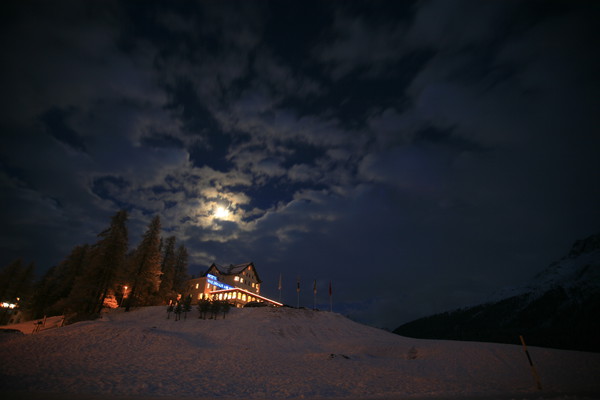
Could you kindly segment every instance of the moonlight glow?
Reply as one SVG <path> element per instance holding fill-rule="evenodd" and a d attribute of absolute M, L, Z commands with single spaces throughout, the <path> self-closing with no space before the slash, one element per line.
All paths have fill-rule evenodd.
<path fill-rule="evenodd" d="M 229 216 L 229 212 L 227 208 L 220 206 L 216 208 L 214 212 L 214 217 L 218 219 L 225 219 Z"/>

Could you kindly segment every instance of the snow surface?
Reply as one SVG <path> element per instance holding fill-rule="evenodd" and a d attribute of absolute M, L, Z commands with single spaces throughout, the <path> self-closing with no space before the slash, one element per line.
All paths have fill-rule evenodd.
<path fill-rule="evenodd" d="M 500 290 L 491 295 L 486 301 L 491 303 L 503 300 L 510 297 L 528 294 L 534 298 L 538 298 L 548 291 L 560 286 L 566 289 L 576 289 L 579 291 L 598 290 L 600 283 L 600 249 L 573 256 L 568 256 L 564 257 L 558 261 L 552 263 L 539 273 L 534 276 L 526 285 L 520 286 L 507 287 Z"/>
<path fill-rule="evenodd" d="M 41 319 L 35 320 L 22 322 L 8 326 L 0 326 L 0 329 L 15 329 L 20 331 L 25 334 L 33 334 L 37 327 L 38 332 L 48 329 L 57 328 L 63 324 L 63 316 L 55 316 L 45 319 L 47 320 Z M 0 340 L 2 340 L 1 337 L 0 335 Z M 40 324 L 38 328 L 38 323 Z"/>
<path fill-rule="evenodd" d="M 186 320 L 166 319 L 165 307 L 147 307 L 127 313 L 115 309 L 100 320 L 82 322 L 29 335 L 0 334 L 0 398 L 5 399 L 146 399 L 163 397 L 167 399 L 377 399 L 385 400 L 423 398 L 544 399 L 600 399 L 600 354 L 529 347 L 529 352 L 540 376 L 543 390 L 537 390 L 525 353 L 520 345 L 410 339 L 351 321 L 341 315 L 329 312 L 284 308 L 232 309 L 225 319 L 199 320 L 196 312 L 189 313 Z"/>

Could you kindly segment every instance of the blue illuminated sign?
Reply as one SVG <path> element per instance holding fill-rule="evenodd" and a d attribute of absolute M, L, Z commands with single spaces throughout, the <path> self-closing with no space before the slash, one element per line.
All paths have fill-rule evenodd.
<path fill-rule="evenodd" d="M 223 289 L 233 289 L 234 287 L 228 285 L 220 282 L 217 279 L 217 277 L 211 274 L 207 274 L 207 278 L 208 283 Z"/>

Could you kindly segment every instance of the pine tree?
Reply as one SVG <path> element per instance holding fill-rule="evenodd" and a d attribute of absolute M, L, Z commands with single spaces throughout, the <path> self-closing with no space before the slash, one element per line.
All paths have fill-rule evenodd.
<path fill-rule="evenodd" d="M 33 286 L 33 279 L 34 263 L 30 263 L 27 267 L 24 266 L 22 260 L 18 259 L 4 267 L 0 272 L 0 301 L 19 304 L 17 305 L 22 309 L 31 303 L 31 297 Z M 6 323 L 10 317 L 8 309 L 3 309 L 0 315 L 0 324 Z"/>
<path fill-rule="evenodd" d="M 67 257 L 57 266 L 51 267 L 37 284 L 33 298 L 32 310 L 34 318 L 40 318 L 45 315 L 62 315 L 67 307 L 69 295 L 73 289 L 77 277 L 82 275 L 89 260 L 91 251 L 91 247 L 87 244 L 79 246 L 76 246 Z"/>
<path fill-rule="evenodd" d="M 175 271 L 173 279 L 173 292 L 183 294 L 186 290 L 185 284 L 189 278 L 188 271 L 188 252 L 184 245 L 180 245 L 177 250 L 176 254 Z"/>
<path fill-rule="evenodd" d="M 35 268 L 34 262 L 25 267 L 21 259 L 17 259 L 3 268 L 0 272 L 0 301 L 6 302 L 15 303 L 28 297 L 31 292 L 33 281 L 33 272 Z"/>
<path fill-rule="evenodd" d="M 98 267 L 98 244 L 94 244 L 90 248 L 89 260 L 84 267 L 80 275 L 76 276 L 71 290 L 65 302 L 65 314 L 74 314 L 67 317 L 68 320 L 73 322 L 94 314 L 94 310 L 99 303 L 99 288 L 97 278 L 99 276 Z"/>
<path fill-rule="evenodd" d="M 165 240 L 162 256 L 161 271 L 161 279 L 159 293 L 160 299 L 168 303 L 168 299 L 173 299 L 176 295 L 173 290 L 173 281 L 175 274 L 176 257 L 175 250 L 175 245 L 176 239 L 174 235 Z"/>
<path fill-rule="evenodd" d="M 161 226 L 159 216 L 155 216 L 149 225 L 147 230 L 143 236 L 142 241 L 134 252 L 132 260 L 131 281 L 133 282 L 131 291 L 127 300 L 126 311 L 129 311 L 132 306 L 137 305 L 150 305 L 154 303 L 160 286 L 160 269 L 161 265 L 160 242 L 160 230 Z"/>
<path fill-rule="evenodd" d="M 15 297 L 19 304 L 19 308 L 24 309 L 30 309 L 32 304 L 33 288 L 34 273 L 35 265 L 32 261 L 27 267 L 22 269 L 17 279 L 15 287 Z"/>
<path fill-rule="evenodd" d="M 116 278 L 118 278 L 120 271 L 124 268 L 128 245 L 128 233 L 126 225 L 128 216 L 126 210 L 120 210 L 113 218 L 110 227 L 99 235 L 102 238 L 98 244 L 92 264 L 96 267 L 97 274 L 92 274 L 92 276 L 96 275 L 99 279 L 98 281 L 97 302 L 91 312 L 100 312 L 103 305 L 104 301 L 110 290 L 114 290 L 117 283 Z"/>
<path fill-rule="evenodd" d="M 109 292 L 115 290 L 121 272 L 125 265 L 128 243 L 128 234 L 126 223 L 128 216 L 126 210 L 121 210 L 112 217 L 110 226 L 98 235 L 101 239 L 91 248 L 90 258 L 81 275 L 75 279 L 74 286 L 69 296 L 69 309 L 80 315 L 99 313 Z"/>
<path fill-rule="evenodd" d="M 47 313 L 50 305 L 59 299 L 53 295 L 56 291 L 55 287 L 58 281 L 55 277 L 58 275 L 57 271 L 60 266 L 54 266 L 49 269 L 35 285 L 35 290 L 32 307 L 32 317 L 35 319 L 40 318 Z M 47 315 L 54 315 L 52 312 Z"/>
<path fill-rule="evenodd" d="M 22 259 L 18 259 L 3 267 L 0 271 L 0 301 L 5 302 L 15 302 L 16 284 L 17 280 L 23 269 L 23 263 Z"/>

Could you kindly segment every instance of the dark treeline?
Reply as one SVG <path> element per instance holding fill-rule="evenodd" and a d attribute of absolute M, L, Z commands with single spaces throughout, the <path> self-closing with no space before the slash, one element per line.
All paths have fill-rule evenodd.
<path fill-rule="evenodd" d="M 161 225 L 159 216 L 153 218 L 137 247 L 130 251 L 127 225 L 128 213 L 122 209 L 112 217 L 109 227 L 98 234 L 98 242 L 76 246 L 62 262 L 48 270 L 38 282 L 34 282 L 33 275 L 34 265 L 25 266 L 21 260 L 14 261 L 0 270 L 0 301 L 18 304 L 19 309 L 33 319 L 56 315 L 64 315 L 71 321 L 96 317 L 106 304 L 119 305 L 128 310 L 132 307 L 168 304 L 169 300 L 184 292 L 188 274 L 188 251 L 183 245 L 177 246 L 175 235 L 163 240 L 160 235 Z M 7 324 L 11 311 L 3 308 L 0 324 Z"/>
<path fill-rule="evenodd" d="M 0 300 L 3 304 L 0 313 L 0 324 L 5 324 L 9 321 L 10 317 L 15 310 L 9 308 L 9 304 L 18 304 L 21 300 L 30 299 L 33 293 L 34 287 L 34 272 L 35 267 L 33 263 L 26 266 L 20 258 L 7 265 L 0 270 Z"/>

